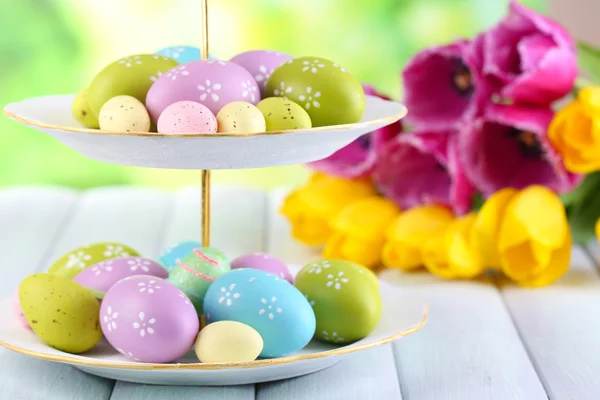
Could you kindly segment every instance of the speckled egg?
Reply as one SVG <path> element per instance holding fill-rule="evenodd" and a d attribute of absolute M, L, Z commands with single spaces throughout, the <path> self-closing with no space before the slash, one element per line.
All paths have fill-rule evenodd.
<path fill-rule="evenodd" d="M 188 46 L 174 46 L 170 47 L 164 48 L 155 53 L 157 54 L 169 57 L 177 61 L 182 64 L 188 63 L 194 61 L 201 60 L 201 52 L 200 48 L 196 47 Z M 209 59 L 214 61 L 215 57 L 211 54 L 209 54 Z"/>
<path fill-rule="evenodd" d="M 260 99 L 260 94 L 256 82 L 250 73 L 237 64 L 221 61 L 195 61 L 174 68 L 159 78 L 150 89 L 146 98 L 146 106 L 153 121 L 157 121 L 162 112 L 171 104 L 181 101 L 195 101 L 203 104 L 210 109 L 215 116 L 226 104 L 236 101 L 246 101 L 256 105 Z"/>
<path fill-rule="evenodd" d="M 162 253 L 159 258 L 159 261 L 166 270 L 170 272 L 177 264 L 181 260 L 192 253 L 194 249 L 198 249 L 202 247 L 201 243 L 197 241 L 183 241 L 171 247 Z"/>
<path fill-rule="evenodd" d="M 362 86 L 356 78 L 341 66 L 326 59 L 315 57 L 302 57 L 288 61 L 274 71 L 266 83 L 264 93 L 264 97 L 285 97 L 301 105 L 308 113 L 314 127 L 354 123 L 359 122 L 365 110 L 366 100 Z"/>
<path fill-rule="evenodd" d="M 22 327 L 27 329 L 31 329 L 23 312 L 20 301 L 18 289 L 14 294 L 12 300 L 13 313 L 15 316 L 17 320 Z"/>
<path fill-rule="evenodd" d="M 245 102 L 232 102 L 222 108 L 217 115 L 218 132 L 239 133 L 258 133 L 266 131 L 266 124 L 264 116 L 257 107 L 252 104 Z"/>
<path fill-rule="evenodd" d="M 101 328 L 108 342 L 123 355 L 135 361 L 154 363 L 165 363 L 174 361 L 182 357 L 193 347 L 196 336 L 199 331 L 199 321 L 197 313 L 187 296 L 173 284 L 156 277 L 138 275 L 126 278 L 115 284 L 105 295 L 100 311 Z"/>
<path fill-rule="evenodd" d="M 227 362 L 245 362 L 254 361 L 259 355 L 263 348 L 263 342 L 262 338 L 258 332 L 250 326 L 234 321 L 219 321 L 206 326 L 200 332 L 195 343 L 195 351 L 199 360 L 204 363 Z"/>
<path fill-rule="evenodd" d="M 144 102 L 149 89 L 160 76 L 174 67 L 178 65 L 178 62 L 168 57 L 155 54 L 138 54 L 115 61 L 103 69 L 94 79 L 89 87 L 88 96 L 88 101 L 92 110 L 95 115 L 99 115 L 101 109 L 105 102 L 114 97 L 122 95 L 128 95 L 134 97 L 140 101 Z"/>
<path fill-rule="evenodd" d="M 115 284 L 119 281 L 129 276 L 140 275 L 148 275 L 166 279 L 169 276 L 167 270 L 153 260 L 141 257 L 125 257 L 123 258 L 109 259 L 96 264 L 80 272 L 73 280 L 78 283 L 87 288 L 102 292 L 106 292 Z"/>
<path fill-rule="evenodd" d="M 199 315 L 203 313 L 203 303 L 206 292 L 214 281 L 223 274 L 229 272 L 231 268 L 229 261 L 225 255 L 217 249 L 210 247 L 201 247 L 195 249 L 187 256 L 177 263 L 175 267 L 171 270 L 168 280 L 181 289 L 191 300 Z"/>
<path fill-rule="evenodd" d="M 277 97 L 271 97 L 262 100 L 257 104 L 257 108 L 262 112 L 266 122 L 266 131 L 290 130 L 297 129 L 308 129 L 312 127 L 312 123 L 308 114 L 301 106 L 288 99 Z"/>
<path fill-rule="evenodd" d="M 212 112 L 205 106 L 197 102 L 189 101 L 181 101 L 168 106 L 159 117 L 157 125 L 159 133 L 213 133 L 217 132 L 217 123 L 216 118 Z"/>
<path fill-rule="evenodd" d="M 378 283 L 375 276 L 369 269 L 354 263 L 338 260 L 323 260 L 306 265 L 298 274 L 295 281 L 295 286 L 302 292 L 313 307 L 316 317 L 316 330 L 315 337 L 323 341 L 342 344 L 354 342 L 367 336 L 375 327 L 379 321 L 382 310 L 382 306 Z"/>
<path fill-rule="evenodd" d="M 285 62 L 293 58 L 292 56 L 278 52 L 266 50 L 254 50 L 241 53 L 233 57 L 230 61 L 241 66 L 251 73 L 258 85 L 261 93 L 262 94 L 266 82 L 275 69 L 280 66 Z"/>
<path fill-rule="evenodd" d="M 101 242 L 77 248 L 65 254 L 52 264 L 48 271 L 48 273 L 65 277 L 69 279 L 73 279 L 77 275 L 83 270 L 102 261 L 110 259 L 132 256 L 139 256 L 138 252 L 130 247 L 120 243 L 110 242 Z"/>
<path fill-rule="evenodd" d="M 221 276 L 209 288 L 204 301 L 204 311 L 208 323 L 230 320 L 243 323 L 252 327 L 260 334 L 264 342 L 264 346 L 260 356 L 266 358 L 281 357 L 302 349 L 313 337 L 315 330 L 315 315 L 310 305 L 302 293 L 287 281 L 275 275 L 257 269 L 237 269 Z"/>
<path fill-rule="evenodd" d="M 248 254 L 238 257 L 231 262 L 231 269 L 250 268 L 261 270 L 280 277 L 293 284 L 293 276 L 285 263 L 274 257 L 265 253 L 251 253 L 253 254 Z"/>
<path fill-rule="evenodd" d="M 143 103 L 131 96 L 122 95 L 113 98 L 107 101 L 101 108 L 99 116 L 99 123 L 102 130 L 122 132 L 150 132 L 151 123 L 149 115 Z"/>
<path fill-rule="evenodd" d="M 73 101 L 72 106 L 72 114 L 77 121 L 81 124 L 87 128 L 94 129 L 99 129 L 99 124 L 98 117 L 92 111 L 88 101 L 88 89 L 86 88 L 77 94 Z"/>

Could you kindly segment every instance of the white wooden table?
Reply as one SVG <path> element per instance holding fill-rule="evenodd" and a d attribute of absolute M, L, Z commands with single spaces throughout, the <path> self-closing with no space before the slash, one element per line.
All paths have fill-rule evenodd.
<path fill-rule="evenodd" d="M 396 343 L 358 354 L 328 370 L 300 378 L 264 384 L 235 387 L 162 387 L 124 383 L 89 376 L 70 367 L 29 358 L 0 349 L 0 399 L 102 400 L 215 399 L 243 399 L 280 400 L 294 399 L 459 400 L 511 399 L 534 400 L 600 400 L 600 281 L 595 261 L 600 253 L 596 245 L 586 249 L 574 249 L 570 273 L 554 285 L 539 290 L 523 290 L 507 282 L 494 282 L 484 279 L 474 282 L 445 282 L 425 273 L 403 274 L 397 270 L 384 272 L 404 290 L 425 299 L 430 305 L 430 321 L 423 330 Z M 171 243 L 200 237 L 200 197 L 198 188 L 188 188 L 175 192 L 130 187 L 106 188 L 82 192 L 59 188 L 22 187 L 0 190 L 0 292 L 3 297 L 11 295 L 21 279 L 34 272 L 43 270 L 59 255 L 77 246 L 103 240 L 122 241 L 148 256 L 156 256 Z M 266 251 L 291 263 L 303 263 L 313 255 L 289 238 L 287 224 L 276 212 L 285 193 L 281 190 L 268 193 L 253 189 L 218 187 L 213 190 L 213 244 L 233 256 L 252 251 Z"/>

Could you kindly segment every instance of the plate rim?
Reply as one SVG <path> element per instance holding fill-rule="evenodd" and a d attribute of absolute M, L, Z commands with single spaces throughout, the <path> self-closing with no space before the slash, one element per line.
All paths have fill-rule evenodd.
<path fill-rule="evenodd" d="M 367 95 L 366 97 L 373 98 L 383 102 L 394 103 L 401 106 L 401 110 L 397 113 L 390 116 L 357 123 L 326 126 L 309 128 L 310 129 L 282 130 L 265 132 L 247 133 L 233 133 L 229 132 L 213 133 L 188 133 L 166 134 L 150 132 L 131 132 L 109 131 L 97 129 L 82 128 L 76 128 L 34 121 L 22 117 L 10 111 L 6 108 L 31 100 L 60 96 L 63 97 L 75 96 L 75 94 L 68 94 L 66 95 L 47 95 L 28 98 L 15 102 L 9 103 L 3 107 L 3 113 L 8 117 L 16 121 L 25 125 L 42 129 L 48 129 L 83 134 L 114 136 L 145 137 L 160 138 L 188 138 L 209 137 L 213 138 L 218 137 L 241 138 L 263 136 L 278 136 L 296 133 L 305 133 L 329 131 L 337 131 L 362 128 L 382 124 L 389 125 L 402 119 L 408 114 L 408 108 L 402 103 L 384 99 L 374 96 Z"/>

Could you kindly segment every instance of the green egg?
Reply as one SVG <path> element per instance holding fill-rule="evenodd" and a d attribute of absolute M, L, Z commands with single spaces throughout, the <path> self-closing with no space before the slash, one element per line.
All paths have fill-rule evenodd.
<path fill-rule="evenodd" d="M 93 244 L 86 246 L 77 248 L 65 254 L 61 257 L 48 269 L 48 273 L 72 279 L 83 270 L 95 264 L 105 260 L 116 258 L 132 256 L 140 256 L 138 252 L 130 247 L 120 243 L 107 242 Z"/>
<path fill-rule="evenodd" d="M 24 315 L 35 334 L 48 345 L 59 350 L 75 354 L 83 353 L 93 348 L 103 338 L 99 320 L 100 303 L 90 292 L 80 285 L 68 279 L 58 276 L 45 273 L 31 275 L 21 282 L 19 289 L 19 297 Z"/>
<path fill-rule="evenodd" d="M 261 112 L 265 118 L 266 124 L 266 131 L 290 130 L 297 129 L 307 129 L 311 128 L 312 124 L 310 117 L 306 111 L 299 105 L 291 100 L 278 97 L 271 97 L 264 99 L 257 104 L 257 107 Z"/>
<path fill-rule="evenodd" d="M 339 260 L 321 260 L 305 266 L 298 274 L 294 284 L 307 298 L 313 308 L 316 318 L 316 330 L 315 337 L 320 340 L 332 343 L 341 344 L 350 343 L 364 338 L 375 328 L 381 316 L 382 305 L 377 278 L 369 269 L 355 263 Z"/>
<path fill-rule="evenodd" d="M 99 115 L 101 109 L 105 102 L 114 97 L 121 95 L 128 95 L 136 98 L 140 101 L 145 104 L 146 96 L 148 91 L 154 82 L 164 73 L 178 65 L 178 62 L 168 57 L 154 54 L 140 54 L 130 56 L 114 62 L 103 69 L 94 79 L 89 88 L 88 99 L 92 110 L 95 115 Z"/>
<path fill-rule="evenodd" d="M 88 89 L 86 88 L 77 94 L 73 101 L 72 106 L 72 114 L 77 121 L 87 128 L 94 129 L 99 129 L 99 123 L 97 115 L 94 114 L 91 109 L 88 100 Z"/>
<path fill-rule="evenodd" d="M 353 75 L 337 64 L 325 59 L 316 57 L 304 57 L 291 60 L 278 67 L 271 75 L 267 81 L 264 89 L 265 97 L 284 97 L 297 103 L 307 111 L 314 127 L 355 123 L 360 121 L 365 109 L 366 100 L 364 92 L 360 83 Z"/>

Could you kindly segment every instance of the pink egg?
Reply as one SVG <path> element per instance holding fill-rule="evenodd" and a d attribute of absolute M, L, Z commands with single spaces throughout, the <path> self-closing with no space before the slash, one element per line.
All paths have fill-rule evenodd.
<path fill-rule="evenodd" d="M 294 279 L 286 264 L 280 260 L 272 256 L 265 253 L 253 253 L 251 254 L 243 255 L 235 259 L 231 263 L 231 269 L 249 268 L 261 270 L 280 277 L 293 284 Z"/>
<path fill-rule="evenodd" d="M 27 329 L 30 329 L 30 326 L 28 322 L 23 313 L 20 301 L 18 289 L 13 296 L 12 301 L 13 312 L 17 319 L 17 320 L 21 326 Z"/>
<path fill-rule="evenodd" d="M 180 101 L 169 106 L 163 111 L 158 119 L 157 127 L 159 133 L 215 133 L 217 130 L 217 123 L 216 118 L 206 106 L 197 102 L 189 101 Z"/>
<path fill-rule="evenodd" d="M 181 101 L 194 101 L 204 104 L 215 116 L 223 106 L 234 101 L 245 101 L 256 105 L 260 100 L 260 92 L 256 82 L 250 73 L 240 66 L 234 63 L 221 61 L 211 61 L 199 60 L 175 67 L 158 79 L 151 87 L 146 98 L 146 106 L 153 121 L 156 122 L 163 111 L 172 104 Z"/>
<path fill-rule="evenodd" d="M 106 292 L 115 284 L 119 281 L 127 277 L 137 275 L 148 275 L 163 278 L 168 278 L 168 271 L 158 263 L 150 259 L 139 257 L 124 257 L 103 261 L 87 268 L 78 274 L 73 280 L 83 286 L 102 292 Z"/>
<path fill-rule="evenodd" d="M 241 66 L 251 73 L 258 85 L 262 96 L 264 86 L 267 80 L 275 69 L 287 61 L 293 58 L 292 56 L 277 52 L 265 50 L 255 50 L 238 54 L 229 61 Z"/>
<path fill-rule="evenodd" d="M 115 284 L 105 295 L 100 311 L 101 328 L 107 341 L 122 354 L 135 361 L 154 363 L 172 362 L 184 356 L 192 347 L 199 330 L 199 320 L 196 311 L 188 298 L 174 285 L 159 278 L 148 276 L 132 276 L 124 279 Z"/>

